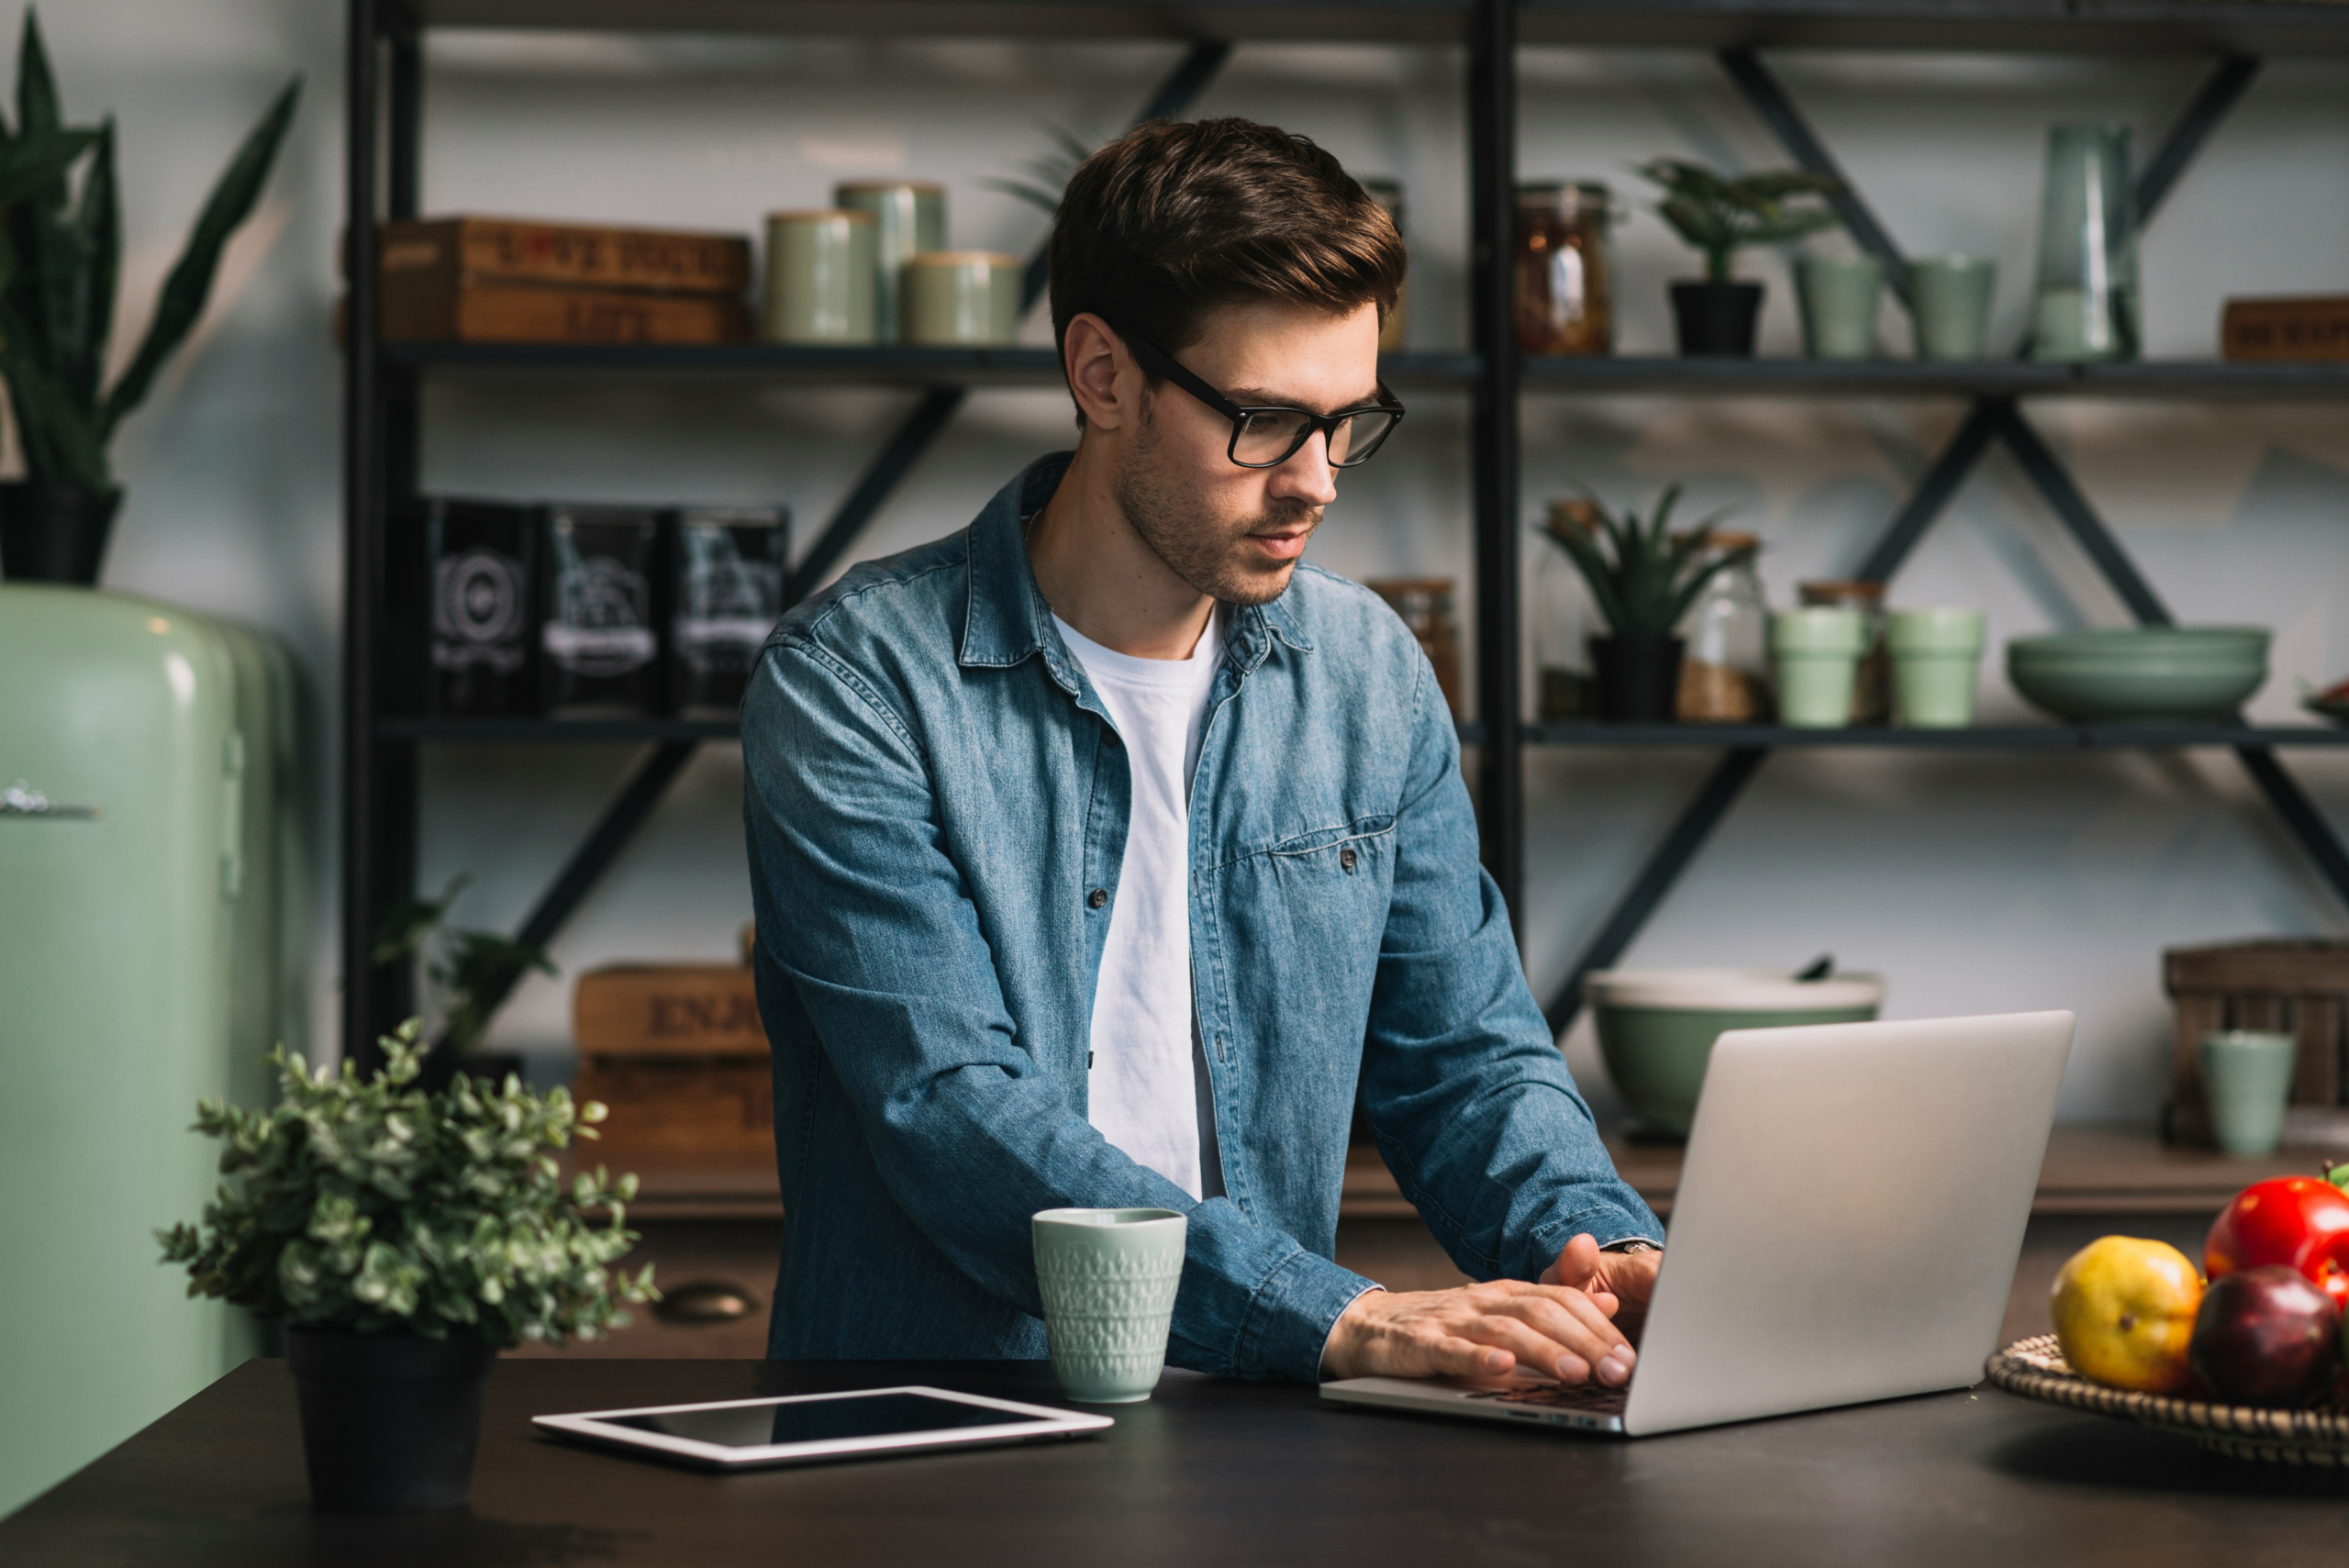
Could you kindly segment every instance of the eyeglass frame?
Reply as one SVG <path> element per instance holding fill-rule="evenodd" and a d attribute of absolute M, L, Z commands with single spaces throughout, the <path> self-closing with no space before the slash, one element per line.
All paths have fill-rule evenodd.
<path fill-rule="evenodd" d="M 1232 428 L 1226 457 L 1237 466 L 1253 470 L 1275 469 L 1296 456 L 1318 431 L 1324 438 L 1325 454 L 1339 425 L 1360 415 L 1377 413 L 1392 415 L 1392 421 L 1368 450 L 1343 462 L 1331 462 L 1332 468 L 1350 468 L 1365 464 L 1398 426 L 1407 410 L 1380 380 L 1375 402 L 1324 415 L 1289 406 L 1240 406 L 1159 348 L 1133 334 L 1123 333 L 1122 339 L 1144 371 L 1174 383 L 1204 405 L 1231 421 Z M 1248 417 L 1262 414 L 1298 415 L 1307 421 L 1293 445 L 1276 460 L 1266 462 L 1244 462 L 1235 455 Z"/>

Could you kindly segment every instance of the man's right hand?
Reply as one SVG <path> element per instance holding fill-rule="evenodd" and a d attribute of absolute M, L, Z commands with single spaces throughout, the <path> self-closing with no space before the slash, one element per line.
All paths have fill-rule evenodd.
<path fill-rule="evenodd" d="M 1576 1288 L 1502 1280 L 1444 1290 L 1399 1293 L 1371 1291 L 1356 1298 L 1338 1319 L 1325 1346 L 1322 1372 L 1327 1380 L 1363 1376 L 1500 1375 L 1519 1366 L 1572 1385 L 1591 1380 L 1617 1387 L 1629 1381 L 1637 1353 L 1610 1319 L 1613 1296 L 1595 1296 Z"/>

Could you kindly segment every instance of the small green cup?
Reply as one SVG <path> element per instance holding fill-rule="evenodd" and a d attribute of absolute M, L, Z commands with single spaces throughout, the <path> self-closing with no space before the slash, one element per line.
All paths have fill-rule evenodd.
<path fill-rule="evenodd" d="M 1882 262 L 1873 257 L 1850 258 L 1809 256 L 1800 259 L 1797 267 L 1798 296 L 1808 353 L 1814 358 L 1831 360 L 1866 360 L 1876 356 L 1876 329 L 1884 276 Z"/>
<path fill-rule="evenodd" d="M 2260 1158 L 2272 1152 L 2279 1144 L 2297 1066 L 2298 1042 L 2293 1035 L 2271 1031 L 2232 1030 L 2204 1034 L 2199 1043 L 2203 1076 L 2216 1143 L 2229 1155 Z"/>
<path fill-rule="evenodd" d="M 1910 728 L 1965 728 L 1972 724 L 1980 659 L 1985 642 L 1984 612 L 1971 608 L 1935 607 L 1892 611 L 1887 619 L 1887 641 L 1893 665 L 1894 696 L 1900 723 Z"/>
<path fill-rule="evenodd" d="M 1915 328 L 1918 359 L 1932 361 L 1965 361 L 1985 358 L 1998 269 L 1994 259 L 1968 256 L 1943 256 L 1913 261 L 1909 266 L 1911 312 Z"/>
<path fill-rule="evenodd" d="M 1815 606 L 1773 613 L 1769 622 L 1780 722 L 1790 727 L 1836 728 L 1849 726 L 1859 664 L 1872 636 L 1866 617 L 1856 608 Z"/>
<path fill-rule="evenodd" d="M 1031 1217 L 1031 1240 L 1054 1375 L 1070 1399 L 1088 1403 L 1129 1403 L 1147 1400 L 1161 1376 L 1185 1255 L 1188 1221 L 1180 1212 L 1156 1208 L 1064 1208 L 1041 1211 Z"/>

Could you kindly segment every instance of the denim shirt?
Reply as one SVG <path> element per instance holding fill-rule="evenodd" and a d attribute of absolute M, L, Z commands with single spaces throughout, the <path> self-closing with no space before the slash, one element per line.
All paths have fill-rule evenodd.
<path fill-rule="evenodd" d="M 962 533 L 851 572 L 783 618 L 763 650 L 741 716 L 760 1008 L 771 1043 L 785 1240 L 768 1353 L 783 1358 L 1038 1358 L 1046 1353 L 1029 1217 L 1051 1207 L 1158 1207 L 1187 1214 L 1187 1247 L 1168 1352 L 1174 1364 L 1221 1374 L 1312 1380 L 1334 1320 L 1372 1283 L 1331 1261 L 1356 1086 L 1385 1162 L 1459 1268 L 1474 1277 L 1535 1279 L 1578 1231 L 1606 1243 L 1662 1231 L 1615 1170 L 1528 989 L 1496 884 L 1482 872 L 1453 721 L 1416 640 L 1376 596 L 1308 565 L 1277 601 L 1229 613 L 1192 784 L 1189 841 L 1194 1007 L 1211 1081 L 1225 1195 L 1201 1202 L 1108 1143 L 1086 1121 L 1088 1026 L 1130 821 L 1130 771 L 1102 703 L 1054 628 L 1026 555 L 1022 523 L 1053 494 L 1069 456 L 1032 464 Z"/>

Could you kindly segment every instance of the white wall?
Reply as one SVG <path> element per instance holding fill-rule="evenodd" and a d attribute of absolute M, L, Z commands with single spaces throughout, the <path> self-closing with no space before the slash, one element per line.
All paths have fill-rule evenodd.
<path fill-rule="evenodd" d="M 1787 754 L 1774 761 L 1631 956 L 1639 963 L 1799 962 L 1820 951 L 1890 975 L 1895 1015 L 2070 1006 L 2083 1020 L 2064 1110 L 2072 1118 L 2149 1118 L 2165 1087 L 2158 951 L 2181 940 L 2349 929 L 2224 756 Z M 46 17 L 74 112 L 120 112 L 131 247 L 158 271 L 218 161 L 286 71 L 307 71 L 313 89 L 248 262 L 206 346 L 127 432 L 118 452 L 131 492 L 110 581 L 269 623 L 290 636 L 330 702 L 339 575 L 336 359 L 327 340 L 340 197 L 339 8 L 280 0 L 82 0 Z M 1041 216 L 985 185 L 1050 150 L 1042 122 L 1110 132 L 1178 57 L 1173 46 L 503 37 L 436 40 L 428 78 L 427 207 L 752 229 L 765 209 L 822 203 L 834 179 L 898 172 L 950 183 L 952 243 L 1026 251 Z M 2336 408 L 2061 406 L 2033 415 L 2181 617 L 2276 626 L 2276 673 L 2254 716 L 2288 720 L 2297 687 L 2348 670 L 2349 427 Z M 514 376 L 440 384 L 428 407 L 428 484 L 516 496 L 786 501 L 812 537 L 907 395 L 710 381 Z M 1804 56 L 1776 64 L 1904 246 L 1998 255 L 2001 331 L 2016 331 L 2026 297 L 2043 127 L 2056 117 L 2122 117 L 2149 144 L 2199 80 L 2197 63 Z M 1847 570 L 1960 416 L 1954 405 L 1528 399 L 1527 515 L 1576 478 L 1629 499 L 1677 477 L 1765 534 L 1765 580 L 1781 601 L 1798 579 Z M 2274 65 L 2172 199 L 2144 247 L 2147 339 L 2157 355 L 2208 355 L 2224 295 L 2349 288 L 2349 105 L 2336 63 Z M 1414 248 L 1414 347 L 1465 341 L 1461 56 L 1452 51 L 1244 47 L 1199 106 L 1308 131 L 1359 169 L 1406 181 Z M 1631 196 L 1630 162 L 1667 151 L 1752 168 L 1782 160 L 1703 56 L 1542 51 L 1526 56 L 1523 173 L 1605 177 Z M 626 772 L 629 748 L 433 750 L 423 881 L 473 871 L 462 920 L 510 926 Z M 735 750 L 711 746 L 556 946 L 566 977 L 613 958 L 723 955 L 748 912 Z M 1709 762 L 1695 752 L 1538 756 L 1527 938 L 1537 988 L 1554 982 Z M 2003 457 L 1987 464 L 1897 584 L 1898 600 L 1987 605 L 1995 636 L 2121 617 Z M 1349 483 L 1315 556 L 1348 574 L 1468 572 L 1464 405 L 1456 395 L 1419 393 L 1400 443 Z M 863 552 L 896 550 L 957 528 L 1020 462 L 1068 438 L 1056 394 L 982 392 L 883 512 Z M 1691 268 L 1657 219 L 1640 212 L 1620 235 L 1621 349 L 1667 350 L 1662 282 Z M 560 1050 L 569 981 L 528 985 L 498 1026 L 507 1044 Z M 1782 260 L 1747 263 L 1771 288 L 1763 351 L 1798 346 Z M 2335 821 L 2349 821 L 2349 768 L 2317 756 L 2293 763 Z M 321 932 L 318 1018 L 332 1018 L 331 937 Z M 1985 716 L 2021 711 L 1993 673 Z"/>

